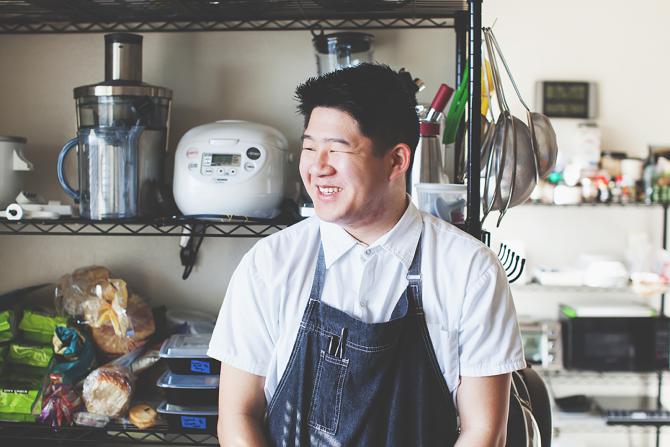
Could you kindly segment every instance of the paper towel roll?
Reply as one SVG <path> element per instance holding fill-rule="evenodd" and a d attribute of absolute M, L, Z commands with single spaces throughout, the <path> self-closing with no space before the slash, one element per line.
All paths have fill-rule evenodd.
<path fill-rule="evenodd" d="M 21 220 L 23 216 L 23 209 L 20 205 L 16 203 L 12 203 L 5 209 L 7 219 L 10 220 Z"/>

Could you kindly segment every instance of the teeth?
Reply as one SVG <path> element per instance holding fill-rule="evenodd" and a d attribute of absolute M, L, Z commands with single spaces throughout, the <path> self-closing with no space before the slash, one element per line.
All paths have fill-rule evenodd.
<path fill-rule="evenodd" d="M 330 187 L 326 188 L 322 187 L 318 187 L 319 191 L 323 194 L 330 195 L 328 194 L 333 194 L 342 190 L 342 188 L 336 187 Z"/>

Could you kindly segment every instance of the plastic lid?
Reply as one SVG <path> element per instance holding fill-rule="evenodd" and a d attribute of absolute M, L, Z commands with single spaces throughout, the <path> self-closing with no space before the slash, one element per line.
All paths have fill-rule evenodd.
<path fill-rule="evenodd" d="M 190 415 L 197 416 L 202 416 L 217 415 L 218 411 L 217 406 L 192 406 L 186 407 L 178 405 L 171 404 L 166 401 L 162 401 L 156 410 L 158 413 L 165 414 Z"/>
<path fill-rule="evenodd" d="M 329 43 L 339 46 L 348 46 L 351 53 L 360 53 L 370 51 L 374 37 L 374 36 L 370 34 L 358 32 L 338 32 L 325 35 L 321 35 L 315 36 L 312 40 L 314 46 L 318 53 L 325 54 L 329 54 Z"/>
<path fill-rule="evenodd" d="M 160 354 L 160 358 L 208 358 L 206 354 L 211 336 L 211 334 L 195 335 L 177 334 L 179 335 L 174 335 L 165 341 L 161 347 Z"/>
<path fill-rule="evenodd" d="M 174 325 L 180 325 L 186 323 L 214 323 L 216 318 L 209 314 L 193 310 L 185 309 L 171 309 L 166 312 L 166 318 L 168 322 Z"/>
<path fill-rule="evenodd" d="M 196 389 L 219 389 L 219 375 L 183 375 L 175 374 L 170 371 L 166 371 L 157 381 L 156 385 L 161 388 L 171 388 L 195 390 Z"/>
<path fill-rule="evenodd" d="M 467 192 L 467 185 L 463 184 L 457 184 L 427 183 L 417 183 L 416 186 L 417 190 L 432 191 L 440 192 L 444 191 L 463 192 Z"/>

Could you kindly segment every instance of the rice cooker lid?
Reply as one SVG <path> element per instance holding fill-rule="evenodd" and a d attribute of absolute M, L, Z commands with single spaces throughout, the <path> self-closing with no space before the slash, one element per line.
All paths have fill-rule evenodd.
<path fill-rule="evenodd" d="M 220 120 L 218 121 L 198 126 L 188 131 L 182 138 L 180 145 L 194 139 L 202 138 L 203 136 L 210 137 L 214 135 L 219 138 L 229 138 L 238 140 L 247 144 L 259 144 L 271 150 L 278 150 L 284 152 L 288 152 L 288 144 L 285 136 L 279 131 L 273 127 L 258 123 L 241 120 Z"/>
<path fill-rule="evenodd" d="M 0 142 L 4 142 L 19 143 L 25 144 L 28 140 L 24 137 L 12 136 L 4 136 L 0 135 Z"/>

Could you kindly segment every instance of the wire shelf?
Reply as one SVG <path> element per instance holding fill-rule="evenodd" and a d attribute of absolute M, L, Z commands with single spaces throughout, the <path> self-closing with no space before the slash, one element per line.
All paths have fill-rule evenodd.
<path fill-rule="evenodd" d="M 6 0 L 0 3 L 0 33 L 9 34 L 34 33 L 73 33 L 122 31 L 129 32 L 218 31 L 239 30 L 361 29 L 404 28 L 451 28 L 455 26 L 454 16 L 469 9 L 466 0 L 216 0 Z"/>
<path fill-rule="evenodd" d="M 163 425 L 148 429 L 139 429 L 133 426 L 118 424 L 110 424 L 102 429 L 76 426 L 53 429 L 46 425 L 36 423 L 8 422 L 0 421 L 0 439 L 6 440 L 13 440 L 17 442 L 36 441 L 42 441 L 57 445 L 79 445 L 86 444 L 90 445 L 111 444 L 156 445 L 189 446 L 219 446 L 216 435 L 206 434 L 174 433 L 169 431 L 167 426 Z"/>
<path fill-rule="evenodd" d="M 232 217 L 228 219 L 206 220 L 187 219 L 176 217 L 147 220 L 118 220 L 92 221 L 80 219 L 30 220 L 12 221 L 0 220 L 0 235 L 38 235 L 61 236 L 182 236 L 190 233 L 194 225 L 198 225 L 205 230 L 204 235 L 199 232 L 198 236 L 213 237 L 254 238 L 267 236 L 295 223 L 299 220 L 286 218 L 269 220 L 251 219 L 246 219 L 242 217 Z"/>

